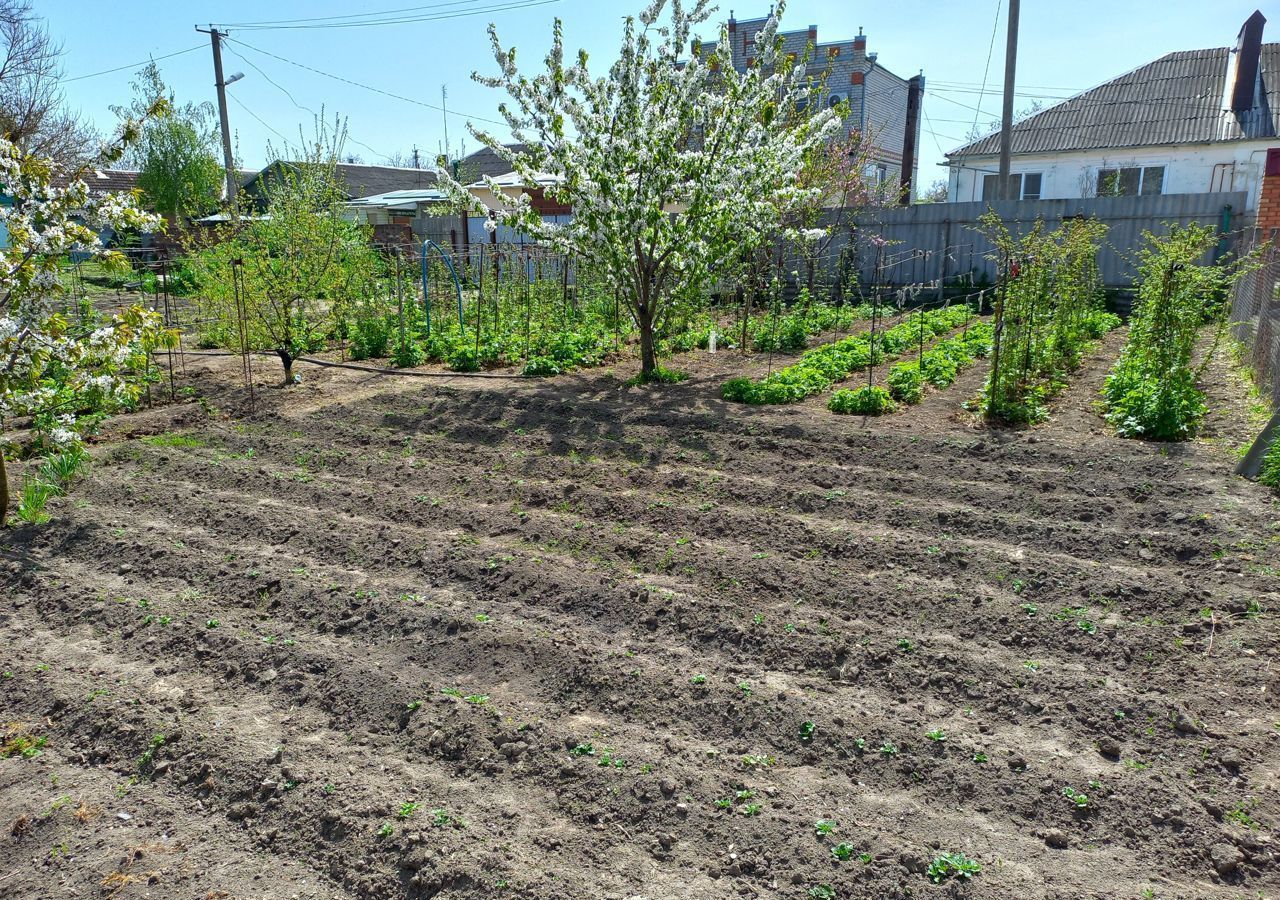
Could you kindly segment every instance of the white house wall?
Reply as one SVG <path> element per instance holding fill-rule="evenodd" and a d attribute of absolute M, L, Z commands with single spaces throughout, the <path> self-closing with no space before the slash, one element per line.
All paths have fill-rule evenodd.
<path fill-rule="evenodd" d="M 1019 154 L 1012 159 L 1011 173 L 1038 173 L 1042 174 L 1041 199 L 1076 199 L 1095 196 L 1098 169 L 1139 166 L 1165 166 L 1162 194 L 1202 193 L 1224 191 L 1244 191 L 1248 198 L 1247 213 L 1252 214 L 1257 210 L 1266 149 L 1277 146 L 1275 139 L 1257 141 L 1236 141 L 1213 144 L 1179 145 L 1134 149 L 1088 151 L 1052 154 Z M 947 200 L 953 202 L 981 201 L 984 175 L 998 173 L 998 157 L 952 159 Z"/>

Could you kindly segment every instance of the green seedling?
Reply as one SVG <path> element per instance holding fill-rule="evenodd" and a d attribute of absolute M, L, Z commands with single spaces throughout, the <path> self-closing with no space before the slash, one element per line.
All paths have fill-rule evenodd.
<path fill-rule="evenodd" d="M 1082 792 L 1075 790 L 1073 787 L 1069 786 L 1064 788 L 1062 792 L 1064 796 L 1074 804 L 1077 809 L 1083 810 L 1089 808 L 1090 803 L 1088 795 Z"/>
<path fill-rule="evenodd" d="M 831 855 L 833 859 L 840 861 L 846 861 L 852 858 L 856 849 L 851 843 L 843 842 L 831 848 Z"/>
<path fill-rule="evenodd" d="M 798 732 L 799 740 L 803 743 L 811 743 L 816 729 L 815 723 L 811 721 L 806 721 L 799 726 Z"/>
<path fill-rule="evenodd" d="M 936 857 L 927 869 L 926 874 L 933 883 L 938 884 L 950 877 L 955 877 L 961 880 L 967 880 L 981 871 L 981 864 L 961 853 L 955 852 L 940 855 Z"/>
<path fill-rule="evenodd" d="M 837 825 L 834 821 L 826 820 L 817 820 L 814 825 L 815 833 L 819 836 L 824 836 L 832 834 L 836 830 Z"/>

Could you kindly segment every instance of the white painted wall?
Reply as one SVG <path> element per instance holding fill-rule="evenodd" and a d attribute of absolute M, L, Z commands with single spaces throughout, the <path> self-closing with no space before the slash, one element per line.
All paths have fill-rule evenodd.
<path fill-rule="evenodd" d="M 1098 169 L 1136 166 L 1165 166 L 1162 194 L 1205 193 L 1224 191 L 1245 191 L 1250 196 L 1246 214 L 1256 214 L 1266 150 L 1280 145 L 1280 139 L 1243 141 L 1041 154 L 1018 154 L 1012 159 L 1011 173 L 1042 173 L 1041 199 L 1073 199 L 1095 196 Z M 998 156 L 953 158 L 950 164 L 948 201 L 965 202 L 982 200 L 983 175 L 998 172 Z"/>

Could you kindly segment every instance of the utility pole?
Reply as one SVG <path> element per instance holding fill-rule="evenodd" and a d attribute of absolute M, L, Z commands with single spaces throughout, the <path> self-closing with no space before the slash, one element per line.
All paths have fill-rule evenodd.
<path fill-rule="evenodd" d="M 238 178 L 234 163 L 228 117 L 226 97 L 226 83 L 224 79 L 221 52 L 221 39 L 226 35 L 211 25 L 207 31 L 211 39 L 215 77 L 225 169 L 227 200 L 233 215 L 236 207 L 238 184 Z M 198 32 L 206 33 L 206 29 L 196 28 Z M 238 80 L 239 75 L 232 80 Z"/>
<path fill-rule="evenodd" d="M 1019 199 L 1013 187 L 1010 175 L 1011 161 L 1011 141 L 1019 19 L 1019 0 L 1009 0 L 1006 53 L 998 183 L 998 195 L 1003 199 Z"/>
<path fill-rule="evenodd" d="M 446 163 L 450 160 L 450 151 L 448 138 L 447 115 L 447 85 L 441 84 L 441 90 L 442 102 L 441 106 L 444 131 L 444 155 Z"/>

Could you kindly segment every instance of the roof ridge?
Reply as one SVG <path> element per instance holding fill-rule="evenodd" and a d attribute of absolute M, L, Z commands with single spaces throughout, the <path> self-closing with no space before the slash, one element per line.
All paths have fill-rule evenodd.
<path fill-rule="evenodd" d="M 1243 127 L 1237 127 L 1239 134 L 1225 136 L 1220 99 L 1227 76 L 1226 62 L 1232 49 L 1227 46 L 1192 50 L 1174 50 L 1118 74 L 1043 109 L 1013 124 L 1013 153 L 1056 152 L 1243 139 L 1250 136 Z M 948 158 L 995 155 L 1000 149 L 994 141 L 999 131 L 991 131 L 944 154 Z M 1264 89 L 1271 96 L 1270 105 L 1274 117 L 1280 110 L 1276 95 L 1280 85 L 1268 84 Z M 1262 44 L 1264 55 L 1280 55 L 1280 41 Z M 1131 106 L 1126 115 L 1107 115 L 1106 110 L 1120 106 Z M 1272 60 L 1269 68 L 1264 56 L 1264 71 L 1280 70 L 1280 60 Z M 1163 72 L 1157 70 L 1172 63 L 1182 66 L 1183 71 Z M 1087 135 L 1107 130 L 1107 139 Z M 1154 114 L 1139 114 L 1154 109 Z"/>

